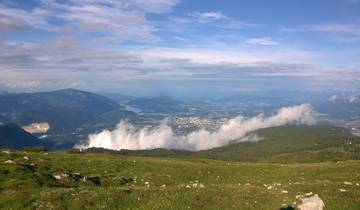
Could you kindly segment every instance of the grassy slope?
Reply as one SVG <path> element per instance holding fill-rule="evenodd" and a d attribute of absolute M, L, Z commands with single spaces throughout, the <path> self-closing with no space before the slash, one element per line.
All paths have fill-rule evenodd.
<path fill-rule="evenodd" d="M 257 131 L 257 135 L 264 138 L 264 140 L 254 143 L 251 142 L 234 144 L 219 148 L 199 152 L 199 153 L 194 156 L 205 158 L 209 158 L 227 160 L 254 161 L 268 162 L 269 161 L 275 161 L 312 162 L 335 160 L 358 159 L 360 158 L 360 138 L 352 135 L 345 129 L 340 127 L 324 125 L 319 125 L 317 126 L 287 126 L 264 129 Z"/>
<path fill-rule="evenodd" d="M 313 192 L 318 194 L 324 200 L 327 210 L 336 209 L 360 209 L 360 186 L 356 186 L 355 182 L 360 182 L 360 161 L 330 162 L 306 164 L 292 164 L 244 163 L 194 159 L 177 159 L 134 157 L 106 154 L 28 153 L 19 152 L 8 154 L 0 152 L 0 209 L 64 209 L 68 208 L 73 209 L 278 209 L 281 205 L 294 202 L 297 195 Z M 76 181 L 62 182 L 52 180 L 51 175 L 63 173 L 61 172 L 78 172 L 85 176 L 99 176 L 101 180 L 101 186 Z M 121 185 L 120 181 L 122 177 L 136 179 L 136 183 Z M 196 181 L 203 184 L 205 188 L 185 188 Z M 273 189 L 269 190 L 263 184 L 281 183 Z M 15 161 L 15 164 L 3 164 L 8 159 Z M 353 185 L 344 185 L 345 181 L 353 182 Z M 282 190 L 287 190 L 289 194 L 281 194 Z M 149 181 L 149 187 L 144 183 Z M 165 183 L 167 187 L 160 187 Z M 26 155 L 30 160 L 24 159 Z M 346 192 L 339 191 L 344 188 Z M 31 167 L 31 162 L 36 165 Z"/>

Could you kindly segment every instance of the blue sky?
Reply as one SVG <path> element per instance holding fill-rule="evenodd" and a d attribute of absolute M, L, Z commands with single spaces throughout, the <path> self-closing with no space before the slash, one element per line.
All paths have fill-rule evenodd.
<path fill-rule="evenodd" d="M 218 0 L 28 0 L 0 0 L 0 89 L 15 91 L 31 91 L 57 89 L 69 87 L 103 92 L 156 93 L 167 91 L 172 94 L 217 89 L 223 91 L 242 91 L 278 89 L 311 90 L 360 90 L 360 1 L 356 0 Z"/>

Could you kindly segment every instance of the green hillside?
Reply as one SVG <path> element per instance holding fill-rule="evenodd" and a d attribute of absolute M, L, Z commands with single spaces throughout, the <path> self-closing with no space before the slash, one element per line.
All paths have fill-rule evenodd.
<path fill-rule="evenodd" d="M 360 173 L 360 161 L 355 161 L 295 164 L 246 163 L 218 161 L 214 160 L 137 157 L 133 157 L 110 154 L 89 154 L 0 152 L 0 209 L 171 209 L 279 209 L 297 201 L 296 196 L 312 192 L 319 195 L 324 202 L 327 210 L 338 209 L 356 210 L 360 209 Z"/>
<path fill-rule="evenodd" d="M 251 161 L 281 161 L 312 162 L 332 160 L 359 159 L 360 157 L 360 138 L 353 135 L 343 128 L 334 126 L 324 125 L 320 125 L 316 126 L 286 126 L 262 129 L 255 132 L 258 136 L 263 138 L 263 140 L 256 142 L 250 142 L 233 144 L 223 147 L 199 152 L 194 156 L 198 157 L 228 160 Z"/>

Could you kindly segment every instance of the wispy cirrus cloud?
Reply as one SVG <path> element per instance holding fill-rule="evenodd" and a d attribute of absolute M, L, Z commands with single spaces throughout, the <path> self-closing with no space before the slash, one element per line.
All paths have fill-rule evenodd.
<path fill-rule="evenodd" d="M 218 11 L 210 11 L 208 12 L 193 12 L 189 13 L 189 16 L 196 18 L 198 22 L 202 22 L 206 23 L 209 22 L 224 19 L 225 19 L 229 18 L 222 14 L 222 12 Z"/>
<path fill-rule="evenodd" d="M 14 30 L 28 28 L 39 29 L 63 34 L 66 33 L 70 35 L 76 34 L 97 33 L 91 38 L 100 38 L 107 37 L 112 40 L 117 40 L 119 43 L 126 39 L 156 39 L 157 37 L 151 24 L 146 18 L 146 14 L 150 13 L 159 14 L 168 12 L 179 2 L 176 0 L 152 0 L 148 1 L 140 0 L 123 1 L 105 0 L 87 0 L 77 1 L 73 0 L 65 1 L 43 1 L 41 5 L 31 10 L 27 10 L 17 7 L 10 7 L 5 4 L 0 5 L 0 30 Z M 56 20 L 56 24 L 52 22 L 51 20 Z"/>
<path fill-rule="evenodd" d="M 250 27 L 254 27 L 258 25 L 252 22 L 241 20 L 236 19 L 232 17 L 230 17 L 224 14 L 220 11 L 211 11 L 203 12 L 196 11 L 188 13 L 189 18 L 191 19 L 187 22 L 193 23 L 194 21 L 200 23 L 206 24 L 208 23 L 212 23 L 216 22 L 215 26 L 219 28 L 228 29 L 238 29 Z"/>
<path fill-rule="evenodd" d="M 324 33 L 329 34 L 336 37 L 337 40 L 342 41 L 360 41 L 360 24 L 352 23 L 325 23 L 323 24 L 318 24 L 300 25 L 295 27 L 289 28 L 283 28 L 284 31 L 291 32 L 311 32 Z"/>
<path fill-rule="evenodd" d="M 269 46 L 273 45 L 277 45 L 279 43 L 275 41 L 270 37 L 264 37 L 262 38 L 251 38 L 244 41 L 244 43 L 248 44 L 257 45 Z"/>

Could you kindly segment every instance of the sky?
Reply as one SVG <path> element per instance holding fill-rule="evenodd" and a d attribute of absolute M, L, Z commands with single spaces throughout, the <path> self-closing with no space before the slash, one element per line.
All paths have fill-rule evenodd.
<path fill-rule="evenodd" d="M 360 0 L 113 0 L 0 0 L 0 90 L 11 91 L 37 91 L 72 88 L 101 92 L 128 94 L 188 94 L 221 91 L 226 92 L 268 90 L 343 90 L 360 91 Z"/>

